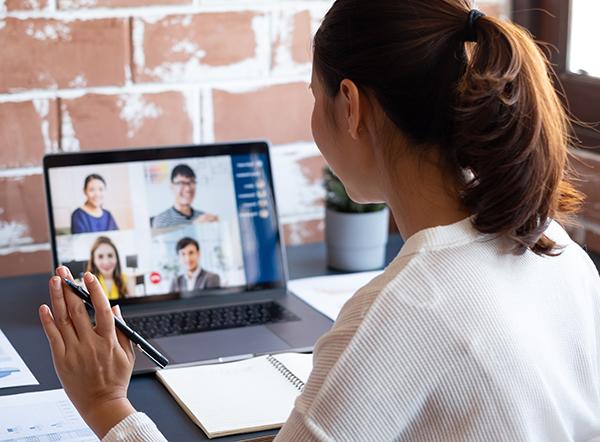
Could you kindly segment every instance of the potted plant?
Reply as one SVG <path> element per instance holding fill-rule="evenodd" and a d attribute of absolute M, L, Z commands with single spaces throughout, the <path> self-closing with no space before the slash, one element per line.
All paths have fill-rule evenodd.
<path fill-rule="evenodd" d="M 389 211 L 385 204 L 359 204 L 351 200 L 342 183 L 329 167 L 324 168 L 324 185 L 326 192 L 325 238 L 327 251 L 327 263 L 332 268 L 347 271 L 361 271 L 377 269 L 382 267 L 385 261 L 385 252 L 388 235 Z"/>

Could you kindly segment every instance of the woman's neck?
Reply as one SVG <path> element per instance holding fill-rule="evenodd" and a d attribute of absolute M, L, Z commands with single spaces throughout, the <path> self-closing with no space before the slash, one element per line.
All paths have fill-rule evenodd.
<path fill-rule="evenodd" d="M 113 278 L 112 274 L 110 275 L 108 275 L 102 274 L 103 279 L 105 283 L 111 283 L 113 282 Z"/>
<path fill-rule="evenodd" d="M 412 164 L 404 159 L 398 161 L 399 167 L 393 168 L 393 172 L 386 173 L 385 184 L 385 199 L 392 213 L 402 238 L 406 240 L 419 231 L 427 228 L 452 224 L 468 217 L 470 213 L 462 204 L 459 197 L 459 183 L 456 177 L 446 172 L 437 155 L 424 155 L 415 159 Z"/>
<path fill-rule="evenodd" d="M 83 209 L 87 212 L 95 215 L 99 215 L 102 214 L 102 208 L 99 206 L 97 206 L 93 205 L 86 201 L 83 206 Z"/>

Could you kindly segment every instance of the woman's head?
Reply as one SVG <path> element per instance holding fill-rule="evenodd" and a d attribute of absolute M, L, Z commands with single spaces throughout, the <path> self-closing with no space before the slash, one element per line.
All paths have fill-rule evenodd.
<path fill-rule="evenodd" d="M 101 208 L 103 204 L 104 200 L 104 196 L 106 187 L 106 183 L 103 177 L 97 174 L 90 174 L 85 178 L 84 183 L 83 190 L 86 197 L 86 203 L 92 206 L 97 208 Z"/>
<path fill-rule="evenodd" d="M 398 164 L 395 159 L 400 153 L 389 147 L 394 145 L 384 141 L 401 138 L 415 155 L 427 155 L 433 151 L 440 160 L 440 172 L 451 176 L 461 204 L 472 216 L 475 227 L 482 232 L 504 234 L 515 240 L 519 251 L 529 248 L 538 253 L 551 253 L 554 244 L 541 235 L 549 217 L 560 219 L 577 208 L 582 198 L 568 182 L 567 157 L 569 121 L 552 85 L 548 62 L 526 31 L 511 23 L 492 17 L 472 15 L 468 0 L 337 0 L 326 16 L 314 39 L 313 83 L 322 89 L 321 104 L 315 103 L 315 114 L 325 114 L 341 97 L 351 98 L 354 93 L 369 107 L 380 112 L 380 134 L 373 139 L 372 148 L 387 160 L 382 163 L 393 169 Z M 349 169 L 349 160 L 338 153 L 344 148 L 332 149 L 336 142 L 330 135 L 336 130 L 325 130 L 327 115 L 313 115 L 315 139 L 336 171 L 336 161 L 342 169 Z M 360 123 L 348 121 L 341 132 L 355 137 L 360 129 Z M 339 170 L 341 179 L 353 174 L 346 170 Z"/>
<path fill-rule="evenodd" d="M 117 249 L 113 242 L 108 237 L 100 236 L 95 241 L 90 251 L 90 257 L 88 261 L 86 270 L 98 276 L 102 275 L 104 279 L 113 279 L 119 292 L 120 296 L 124 296 L 125 292 L 125 287 L 122 278 L 120 259 Z"/>

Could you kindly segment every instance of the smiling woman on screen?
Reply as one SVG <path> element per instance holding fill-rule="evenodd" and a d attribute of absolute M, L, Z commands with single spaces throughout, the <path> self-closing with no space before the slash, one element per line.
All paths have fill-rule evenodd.
<path fill-rule="evenodd" d="M 85 178 L 83 189 L 86 199 L 82 207 L 78 208 L 72 213 L 71 220 L 71 234 L 119 230 L 118 227 L 111 213 L 107 210 L 103 208 L 106 188 L 106 182 L 104 178 L 97 174 L 90 174 Z"/>
<path fill-rule="evenodd" d="M 569 121 L 551 82 L 548 62 L 527 32 L 512 23 L 479 13 L 465 0 L 337 0 L 315 34 L 312 88 L 315 99 L 312 127 L 316 144 L 355 202 L 387 202 L 406 244 L 381 275 L 359 290 L 343 308 L 333 328 L 315 344 L 312 375 L 276 441 L 578 441 L 600 439 L 600 277 L 586 253 L 571 240 L 560 224 L 580 206 L 582 196 L 570 185 L 568 163 Z M 67 393 L 92 429 L 107 441 L 163 441 L 162 435 L 145 414 L 135 412 L 125 395 L 132 366 L 131 347 L 115 334 L 107 302 L 96 280 L 88 274 L 85 280 L 101 313 L 93 330 L 85 313 L 65 307 L 78 299 L 62 289 L 58 277 L 51 280 L 53 311 L 42 305 L 40 315 L 53 351 L 56 368 Z M 84 334 L 94 338 L 83 342 L 72 336 Z"/>
<path fill-rule="evenodd" d="M 109 300 L 114 300 L 127 297 L 129 293 L 127 277 L 122 273 L 120 256 L 116 247 L 109 237 L 101 236 L 96 239 L 91 248 L 90 253 L 90 257 L 87 264 L 86 271 L 91 273 L 96 276 L 104 292 Z"/>

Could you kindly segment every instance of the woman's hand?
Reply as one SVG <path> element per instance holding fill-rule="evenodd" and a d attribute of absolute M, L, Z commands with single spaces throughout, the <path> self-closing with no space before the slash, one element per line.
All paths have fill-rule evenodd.
<path fill-rule="evenodd" d="M 89 272 L 84 275 L 84 282 L 89 291 L 95 310 L 96 326 L 92 325 L 83 302 L 61 281 L 61 277 L 73 279 L 67 267 L 58 267 L 56 275 L 50 279 L 50 289 L 52 310 L 46 305 L 42 305 L 39 310 L 40 318 L 51 347 L 53 360 L 56 372 L 67 394 L 86 422 L 101 439 L 111 428 L 135 410 L 127 398 L 127 389 L 133 368 L 135 355 L 131 343 L 120 331 L 117 335 L 112 312 L 120 316 L 118 307 L 112 309 L 96 277 Z"/>

